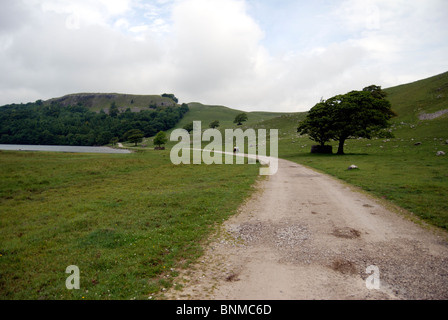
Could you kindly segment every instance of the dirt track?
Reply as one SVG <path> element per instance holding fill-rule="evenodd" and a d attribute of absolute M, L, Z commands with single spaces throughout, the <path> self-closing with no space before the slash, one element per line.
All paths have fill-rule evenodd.
<path fill-rule="evenodd" d="M 259 180 L 256 193 L 239 209 L 239 213 L 224 223 L 218 234 L 212 238 L 204 256 L 193 268 L 182 273 L 175 282 L 183 284 L 183 291 L 170 290 L 165 293 L 167 299 L 405 299 L 448 299 L 448 245 L 446 233 L 436 233 L 418 225 L 395 212 L 389 211 L 379 202 L 329 177 L 288 161 L 280 160 L 277 174 Z M 366 268 L 372 265 L 378 267 L 380 289 L 368 289 L 366 283 L 379 283 L 370 281 L 374 273 L 367 273 Z"/>

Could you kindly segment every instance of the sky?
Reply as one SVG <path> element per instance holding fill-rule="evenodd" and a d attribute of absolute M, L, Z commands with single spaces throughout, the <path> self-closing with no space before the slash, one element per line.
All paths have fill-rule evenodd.
<path fill-rule="evenodd" d="M 276 0 L 0 0 L 0 105 L 44 100 L 73 93 L 90 92 L 139 94 L 174 93 L 181 103 L 198 102 L 249 111 L 295 112 L 308 110 L 321 100 L 374 84 L 386 88 L 418 80 L 448 71 L 448 1 L 444 0 Z"/>

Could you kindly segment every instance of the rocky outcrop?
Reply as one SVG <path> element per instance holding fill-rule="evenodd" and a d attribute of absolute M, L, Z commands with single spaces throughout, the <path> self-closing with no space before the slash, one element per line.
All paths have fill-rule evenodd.
<path fill-rule="evenodd" d="M 419 120 L 431 120 L 439 117 L 447 113 L 448 113 L 448 109 L 444 109 L 433 113 L 423 113 L 418 116 L 419 118 Z"/>

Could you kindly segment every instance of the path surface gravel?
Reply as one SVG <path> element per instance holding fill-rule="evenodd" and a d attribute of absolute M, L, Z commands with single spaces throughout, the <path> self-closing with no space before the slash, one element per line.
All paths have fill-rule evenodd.
<path fill-rule="evenodd" d="M 169 299 L 318 299 L 448 299 L 448 249 L 447 234 L 415 223 L 402 214 L 386 209 L 381 202 L 355 190 L 331 177 L 321 174 L 292 162 L 280 159 L 277 174 L 260 179 L 255 193 L 239 210 L 238 214 L 226 221 L 207 246 L 205 254 L 192 269 L 182 271 L 175 282 L 184 285 L 182 290 L 167 290 L 164 296 Z M 367 284 L 379 284 L 379 289 L 368 288 Z M 369 266 L 374 266 L 378 272 L 373 274 Z"/>

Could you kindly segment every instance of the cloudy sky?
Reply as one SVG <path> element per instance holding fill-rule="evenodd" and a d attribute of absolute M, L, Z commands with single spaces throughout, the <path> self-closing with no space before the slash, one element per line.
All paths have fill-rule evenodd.
<path fill-rule="evenodd" d="M 81 92 L 111 92 L 137 94 L 151 94 L 174 93 L 181 102 L 201 102 L 207 104 L 217 104 L 248 111 L 258 110 L 291 112 L 308 110 L 321 99 L 376 84 L 384 88 L 417 80 L 448 71 L 448 1 L 444 0 L 280 0 L 0 0 L 0 104 L 27 102 Z"/>

